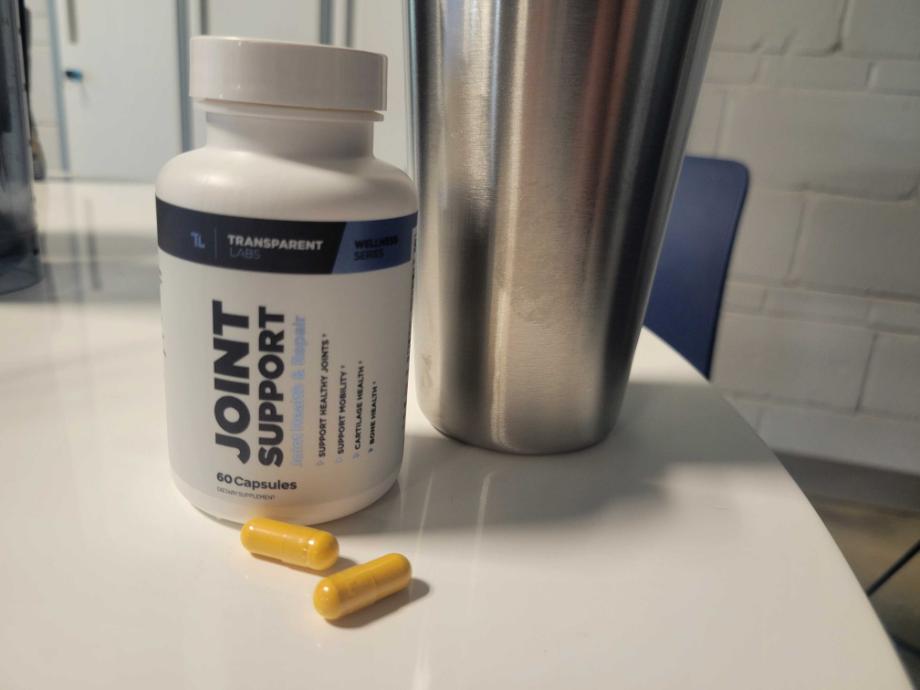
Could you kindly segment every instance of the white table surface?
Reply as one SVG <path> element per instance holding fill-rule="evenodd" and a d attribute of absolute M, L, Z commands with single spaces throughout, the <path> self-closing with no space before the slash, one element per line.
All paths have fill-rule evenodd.
<path fill-rule="evenodd" d="M 0 419 L 4 449 L 0 482 L 0 689 L 5 690 L 60 688 L 438 688 L 656 688 L 860 690 L 910 687 L 882 628 L 827 530 L 778 461 L 727 403 L 677 355 L 649 332 L 642 335 L 621 421 L 607 442 L 569 456 L 529 458 L 500 455 L 451 442 L 433 431 L 410 398 L 404 468 L 397 486 L 373 507 L 329 526 L 340 538 L 343 556 L 359 562 L 393 550 L 407 554 L 417 576 L 410 590 L 336 625 L 314 614 L 309 599 L 318 576 L 250 556 L 239 545 L 237 530 L 198 513 L 172 488 L 167 461 L 151 189 L 147 187 L 58 184 L 38 190 L 52 273 L 43 286 L 0 298 Z"/>

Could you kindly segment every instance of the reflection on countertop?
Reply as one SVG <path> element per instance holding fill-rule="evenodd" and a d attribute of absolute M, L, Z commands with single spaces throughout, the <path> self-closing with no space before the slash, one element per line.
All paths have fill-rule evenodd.
<path fill-rule="evenodd" d="M 155 224 L 154 187 L 148 184 L 91 183 L 53 181 L 35 184 L 35 200 L 40 234 L 39 238 L 45 279 L 33 286 L 0 297 L 3 303 L 77 303 L 99 301 L 136 306 L 157 307 L 158 283 Z"/>

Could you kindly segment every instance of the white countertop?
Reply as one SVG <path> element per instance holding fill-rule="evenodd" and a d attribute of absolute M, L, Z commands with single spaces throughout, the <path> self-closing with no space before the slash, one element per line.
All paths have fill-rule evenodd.
<path fill-rule="evenodd" d="M 608 441 L 568 457 L 516 457 L 479 450 L 443 438 L 428 425 L 410 395 L 404 468 L 397 486 L 372 508 L 329 525 L 347 558 L 360 562 L 390 551 L 403 551 L 415 566 L 412 589 L 336 625 L 315 615 L 309 601 L 318 576 L 253 557 L 240 547 L 236 529 L 199 514 L 171 486 L 165 434 L 152 193 L 150 187 L 57 184 L 40 188 L 39 202 L 53 271 L 42 286 L 0 298 L 0 422 L 4 447 L 0 494 L 0 687 L 4 690 L 67 688 L 400 688 L 528 688 L 885 689 L 910 687 L 878 620 L 830 536 L 800 491 L 752 430 L 691 367 L 652 334 L 642 334 L 622 418 Z"/>

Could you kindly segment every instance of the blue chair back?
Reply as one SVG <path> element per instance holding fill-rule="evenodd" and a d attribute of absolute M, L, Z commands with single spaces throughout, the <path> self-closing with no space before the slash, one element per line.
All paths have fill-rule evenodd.
<path fill-rule="evenodd" d="M 724 286 L 735 235 L 747 192 L 749 175 L 745 165 L 732 161 L 687 156 L 684 160 L 675 193 L 644 323 L 673 347 L 705 376 L 709 378 Z"/>

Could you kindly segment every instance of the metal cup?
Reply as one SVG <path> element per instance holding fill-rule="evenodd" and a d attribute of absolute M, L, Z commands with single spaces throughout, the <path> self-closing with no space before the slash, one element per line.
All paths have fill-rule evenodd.
<path fill-rule="evenodd" d="M 417 174 L 421 196 L 415 335 L 417 390 L 423 412 L 441 432 L 472 444 L 519 453 L 550 453 L 577 449 L 600 441 L 613 427 L 623 396 L 717 13 L 719 0 L 409 0 Z"/>

